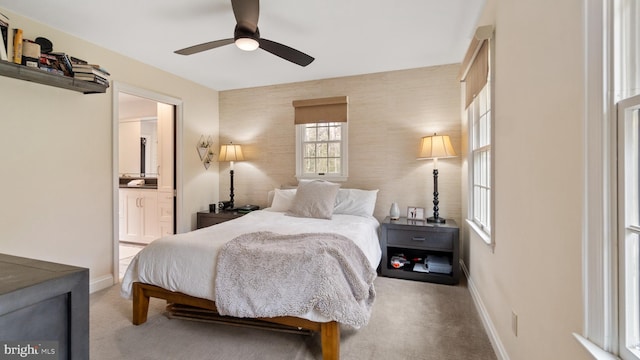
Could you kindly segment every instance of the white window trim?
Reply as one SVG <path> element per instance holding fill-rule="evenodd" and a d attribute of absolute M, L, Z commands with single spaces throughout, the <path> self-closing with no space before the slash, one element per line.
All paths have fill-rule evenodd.
<path fill-rule="evenodd" d="M 637 288 L 627 289 L 633 281 L 627 277 L 629 266 L 626 262 L 628 237 L 629 233 L 633 233 L 637 235 L 640 231 L 635 220 L 638 214 L 629 212 L 628 202 L 634 195 L 627 193 L 629 181 L 636 182 L 636 169 L 632 169 L 634 179 L 630 180 L 627 155 L 630 151 L 635 152 L 635 148 L 630 148 L 627 118 L 628 111 L 638 112 L 640 100 L 640 94 L 620 101 L 617 105 L 618 148 L 618 217 L 617 246 L 619 253 L 618 261 L 619 271 L 619 290 L 618 294 L 619 304 L 619 334 L 618 347 L 620 355 L 626 358 L 639 359 L 640 355 L 638 349 L 630 349 L 626 347 L 629 336 L 627 332 L 629 319 L 637 319 L 637 308 L 630 314 L 626 312 L 629 308 L 627 302 L 629 293 L 636 293 Z M 637 298 L 631 300 L 637 302 Z M 634 342 L 638 339 L 634 336 Z"/>
<path fill-rule="evenodd" d="M 620 360 L 617 356 L 603 350 L 594 343 L 579 335 L 574 333 L 573 335 L 588 352 L 592 355 L 594 359 L 599 360 Z"/>
<path fill-rule="evenodd" d="M 488 245 L 491 246 L 492 244 L 492 239 L 490 235 L 480 227 L 472 220 L 470 219 L 466 219 L 466 222 L 469 226 L 476 234 L 479 237 Z"/>
<path fill-rule="evenodd" d="M 320 179 L 335 182 L 344 182 L 348 180 L 348 122 L 342 123 L 341 145 L 342 175 L 317 175 L 319 174 L 311 175 L 303 175 L 302 173 L 303 165 L 302 167 L 303 159 L 302 140 L 304 137 L 304 124 L 295 125 L 296 137 L 296 178 L 299 180 L 305 179 L 306 180 Z"/>
<path fill-rule="evenodd" d="M 586 83 L 584 96 L 585 104 L 585 130 L 583 134 L 584 170 L 583 218 L 582 241 L 583 273 L 584 325 L 582 334 L 573 334 L 576 338 L 595 359 L 615 359 L 618 352 L 617 285 L 617 277 L 614 269 L 617 269 L 615 246 L 611 239 L 616 239 L 616 210 L 615 165 L 615 127 L 612 92 L 607 90 L 612 89 L 612 25 L 613 21 L 612 0 L 586 0 L 584 18 L 585 77 Z"/>

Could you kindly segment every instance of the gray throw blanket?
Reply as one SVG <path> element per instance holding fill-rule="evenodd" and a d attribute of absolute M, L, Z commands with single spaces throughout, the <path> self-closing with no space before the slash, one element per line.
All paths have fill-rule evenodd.
<path fill-rule="evenodd" d="M 252 318 L 261 317 L 300 316 L 314 309 L 332 320 L 358 328 L 368 323 L 375 295 L 373 282 L 377 274 L 360 248 L 351 240 L 341 235 L 329 233 L 311 233 L 291 235 L 282 235 L 269 232 L 256 232 L 242 235 L 225 244 L 219 253 L 215 283 L 216 306 L 221 315 Z"/>

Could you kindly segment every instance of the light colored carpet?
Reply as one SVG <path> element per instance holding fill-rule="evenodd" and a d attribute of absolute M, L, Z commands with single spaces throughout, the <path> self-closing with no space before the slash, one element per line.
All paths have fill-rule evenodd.
<path fill-rule="evenodd" d="M 131 324 L 131 301 L 119 297 L 119 284 L 90 296 L 90 354 L 92 360 L 125 359 L 193 359 L 231 360 L 240 359 L 282 360 L 286 359 L 305 360 L 322 358 L 319 337 L 245 328 L 234 326 L 168 318 L 164 315 L 165 301 L 151 299 L 148 322 L 137 327 Z M 371 320 L 367 326 L 358 330 L 341 328 L 341 359 L 446 359 L 483 360 L 496 358 L 465 284 L 451 286 L 379 277 L 375 281 L 377 296 Z"/>

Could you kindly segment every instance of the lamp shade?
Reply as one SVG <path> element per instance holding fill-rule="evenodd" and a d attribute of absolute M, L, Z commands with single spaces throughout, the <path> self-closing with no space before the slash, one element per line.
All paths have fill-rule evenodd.
<path fill-rule="evenodd" d="M 219 154 L 218 161 L 222 162 L 237 161 L 244 161 L 244 158 L 241 146 L 233 144 L 225 144 L 221 146 Z"/>
<path fill-rule="evenodd" d="M 448 135 L 438 135 L 434 134 L 433 136 L 426 136 L 421 139 L 418 156 L 418 160 L 425 159 L 433 159 L 453 157 L 457 156 L 454 150 Z"/>

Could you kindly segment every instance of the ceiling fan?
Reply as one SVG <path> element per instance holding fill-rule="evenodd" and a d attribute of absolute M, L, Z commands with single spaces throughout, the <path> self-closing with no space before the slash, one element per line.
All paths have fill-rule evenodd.
<path fill-rule="evenodd" d="M 199 44 L 175 51 L 175 53 L 183 55 L 189 55 L 212 49 L 233 43 L 239 48 L 246 51 L 252 51 L 257 49 L 258 47 L 284 59 L 304 67 L 314 61 L 313 57 L 285 45 L 263 38 L 261 38 L 257 24 L 259 16 L 259 0 L 231 0 L 233 10 L 237 23 L 235 27 L 233 38 L 218 40 Z"/>

